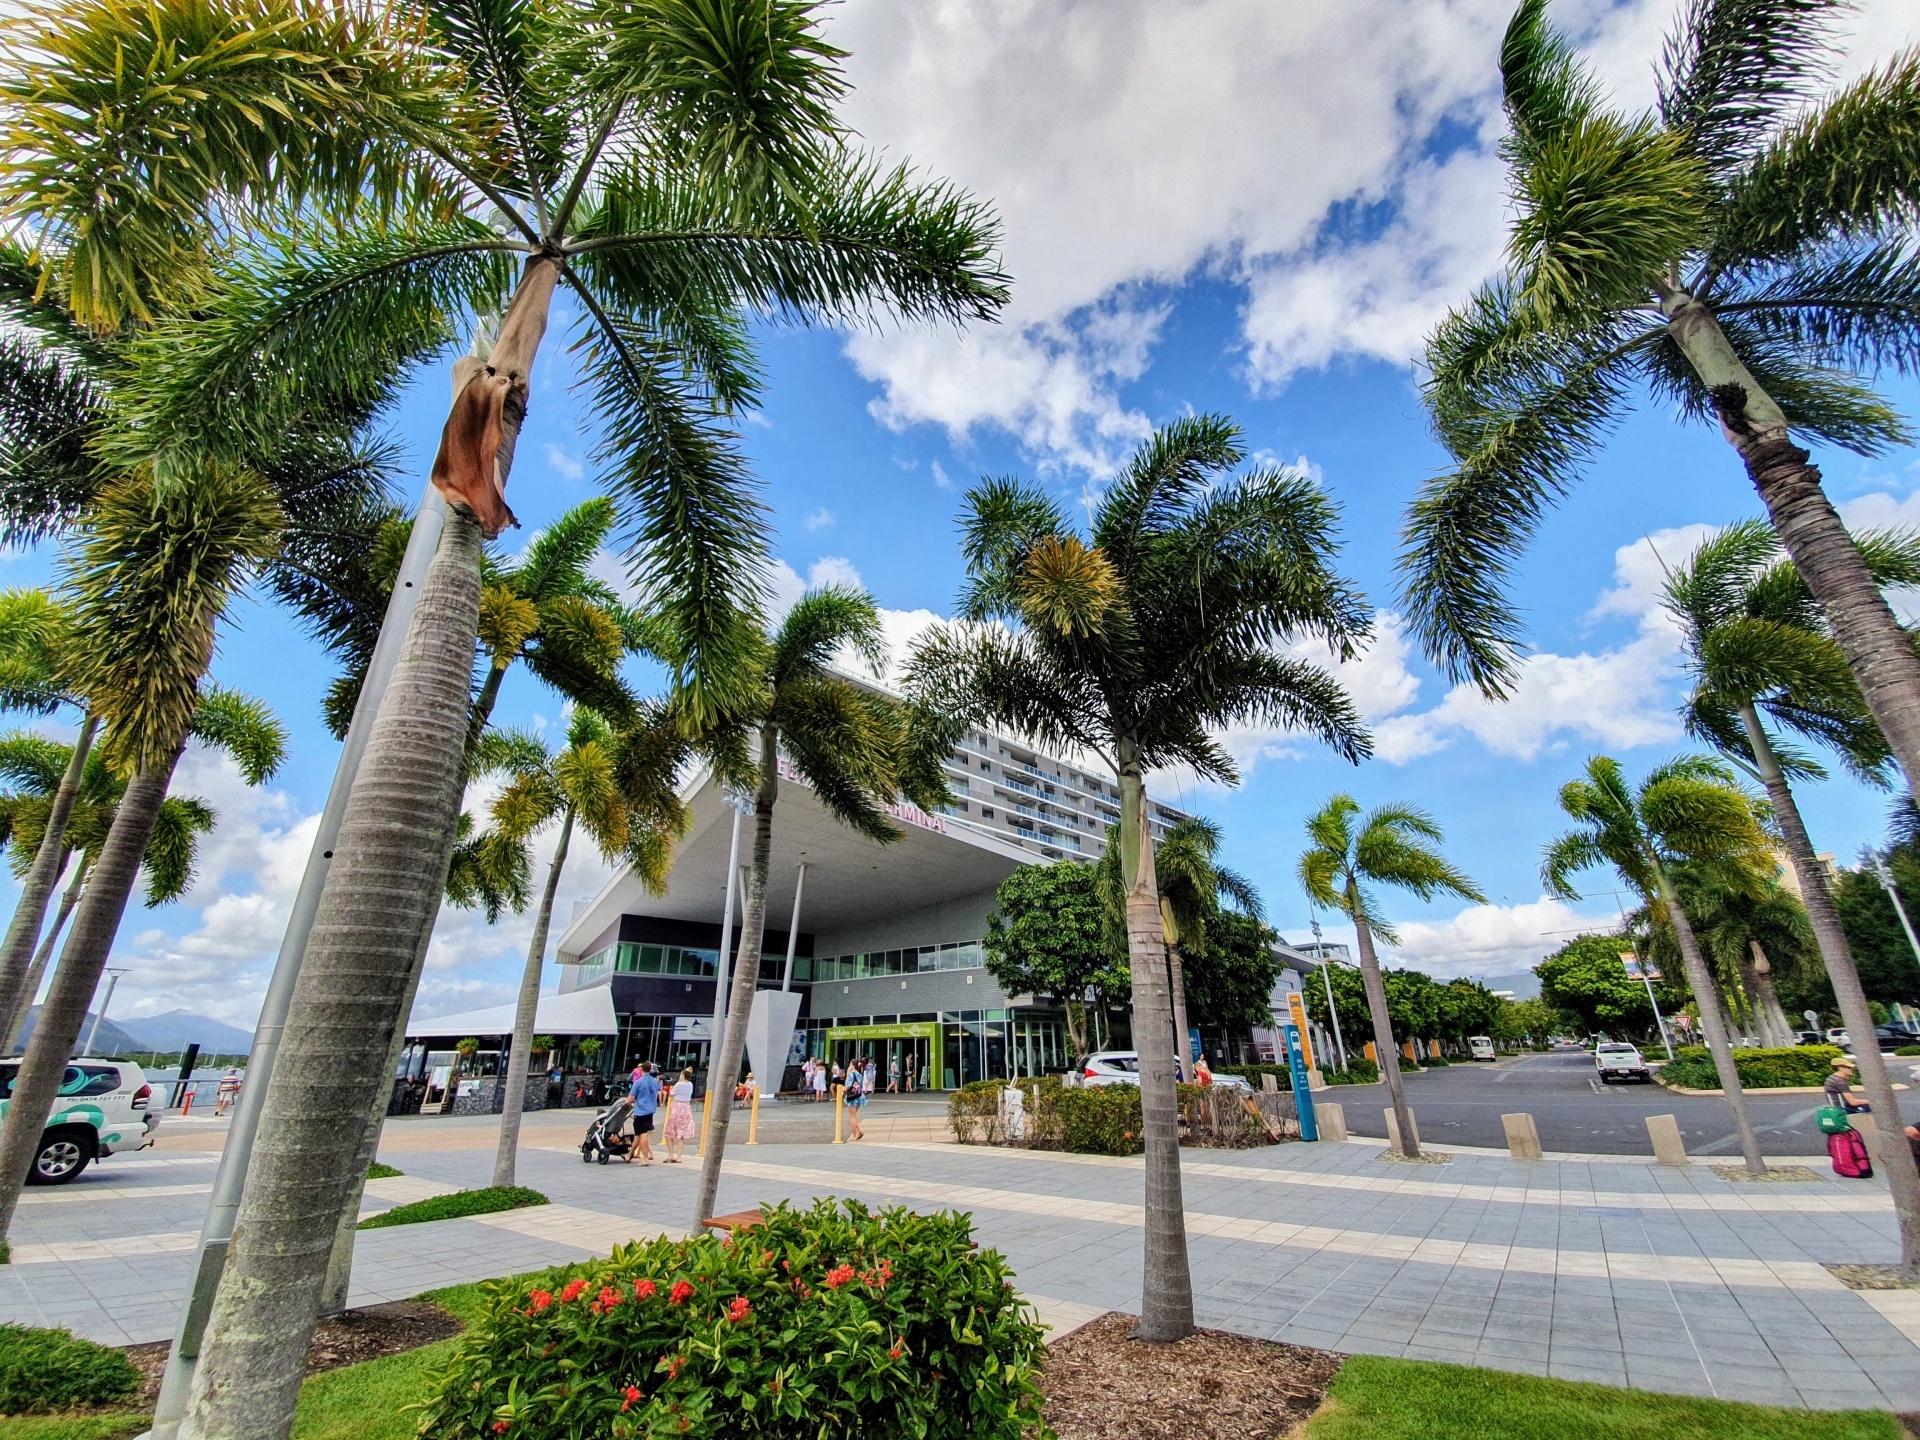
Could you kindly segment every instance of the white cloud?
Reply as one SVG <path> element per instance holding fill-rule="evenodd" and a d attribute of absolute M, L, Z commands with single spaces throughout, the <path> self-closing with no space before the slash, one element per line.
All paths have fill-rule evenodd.
<path fill-rule="evenodd" d="M 1444 922 L 1406 922 L 1396 925 L 1402 942 L 1393 953 L 1396 963 L 1419 969 L 1443 979 L 1465 976 L 1489 976 L 1528 971 L 1580 930 L 1599 931 L 1612 928 L 1617 922 L 1616 914 L 1582 915 L 1558 899 L 1543 897 L 1533 902 L 1515 905 L 1474 904 Z"/>
<path fill-rule="evenodd" d="M 543 448 L 548 465 L 563 478 L 569 481 L 580 481 L 585 473 L 583 464 L 557 444 L 547 443 Z"/>
<path fill-rule="evenodd" d="M 822 507 L 809 514 L 802 522 L 805 529 L 813 531 L 832 526 L 836 521 L 836 517 L 831 510 Z"/>
<path fill-rule="evenodd" d="M 952 491 L 957 487 L 937 459 L 931 462 L 931 471 L 937 488 L 946 491 Z"/>

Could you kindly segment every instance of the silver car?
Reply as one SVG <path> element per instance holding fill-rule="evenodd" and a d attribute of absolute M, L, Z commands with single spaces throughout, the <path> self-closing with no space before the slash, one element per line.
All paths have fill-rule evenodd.
<path fill-rule="evenodd" d="M 1086 1087 L 1100 1087 L 1116 1084 L 1139 1085 L 1139 1059 L 1137 1052 L 1107 1051 L 1089 1056 L 1082 1070 L 1081 1084 Z M 1212 1082 L 1216 1088 L 1252 1092 L 1252 1087 L 1243 1077 L 1216 1074 Z"/>

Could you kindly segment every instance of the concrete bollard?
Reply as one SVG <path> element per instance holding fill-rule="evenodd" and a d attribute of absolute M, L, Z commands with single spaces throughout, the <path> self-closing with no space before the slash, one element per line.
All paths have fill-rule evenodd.
<path fill-rule="evenodd" d="M 1327 1083 L 1318 1067 L 1310 1067 L 1308 1071 L 1309 1085 L 1309 1090 L 1316 1093 L 1327 1088 Z"/>
<path fill-rule="evenodd" d="M 1390 1148 L 1400 1153 L 1405 1153 L 1401 1142 L 1397 1116 L 1393 1107 L 1387 1107 L 1385 1113 L 1389 1144 Z M 1417 1116 L 1409 1106 L 1408 1113 L 1413 1134 L 1411 1139 L 1416 1149 L 1420 1143 L 1417 1120 Z"/>
<path fill-rule="evenodd" d="M 1690 1164 L 1675 1116 L 1669 1114 L 1646 1117 L 1646 1123 L 1657 1163 L 1684 1166 Z"/>
<path fill-rule="evenodd" d="M 1319 1141 L 1324 1142 L 1343 1143 L 1349 1139 L 1343 1105 L 1339 1103 L 1316 1103 L 1314 1109 Z"/>
<path fill-rule="evenodd" d="M 1277 1077 L 1271 1073 L 1262 1073 L 1261 1078 L 1263 1092 L 1269 1094 L 1278 1094 Z"/>
<path fill-rule="evenodd" d="M 1517 1160 L 1542 1160 L 1544 1156 L 1533 1117 L 1527 1113 L 1502 1114 L 1502 1120 L 1510 1157 Z"/>

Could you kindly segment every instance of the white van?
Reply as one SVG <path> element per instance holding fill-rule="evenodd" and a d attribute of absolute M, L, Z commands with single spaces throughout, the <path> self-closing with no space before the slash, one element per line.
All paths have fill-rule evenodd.
<path fill-rule="evenodd" d="M 1490 1037 L 1477 1036 L 1467 1038 L 1471 1056 L 1474 1061 L 1492 1061 L 1496 1059 L 1496 1052 L 1494 1044 Z"/>

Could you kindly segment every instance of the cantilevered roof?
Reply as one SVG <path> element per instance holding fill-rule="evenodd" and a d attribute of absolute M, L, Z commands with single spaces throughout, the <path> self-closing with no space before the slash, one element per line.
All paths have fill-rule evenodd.
<path fill-rule="evenodd" d="M 785 929 L 793 902 L 798 864 L 808 865 L 799 928 L 803 934 L 820 934 L 993 890 L 1007 875 L 1042 858 L 961 819 L 901 806 L 894 817 L 903 837 L 889 845 L 870 840 L 837 821 L 785 763 L 774 816 L 767 916 L 770 929 Z M 733 813 L 717 784 L 703 774 L 690 784 L 691 824 L 676 853 L 665 896 L 651 896 L 629 870 L 621 870 L 593 899 L 579 908 L 556 946 L 559 963 L 575 962 L 626 913 L 717 924 L 722 922 Z M 740 864 L 750 863 L 754 826 L 750 817 L 741 822 Z"/>
<path fill-rule="evenodd" d="M 564 1035 L 614 1035 L 618 1028 L 609 985 L 602 984 L 566 994 L 544 995 L 539 998 L 534 1029 L 535 1034 Z M 410 1021 L 405 1034 L 411 1038 L 479 1037 L 510 1034 L 514 1027 L 516 1007 L 515 1003 L 428 1020 Z"/>

